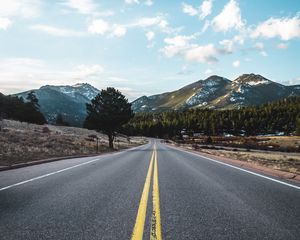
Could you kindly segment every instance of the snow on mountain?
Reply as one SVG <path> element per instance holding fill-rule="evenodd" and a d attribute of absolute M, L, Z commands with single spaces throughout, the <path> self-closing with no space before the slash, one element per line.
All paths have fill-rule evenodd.
<path fill-rule="evenodd" d="M 238 108 L 244 106 L 257 105 L 291 96 L 300 96 L 300 91 L 299 86 L 286 86 L 272 81 L 260 75 L 258 75 L 251 73 L 253 74 L 244 74 L 232 81 L 218 76 L 212 76 L 204 80 L 200 80 L 171 93 L 165 93 L 148 97 L 144 96 L 142 104 L 139 99 L 138 99 L 132 103 L 133 110 L 137 112 L 141 111 L 143 112 L 154 111 L 174 110 L 198 107 L 203 108 L 225 109 L 232 108 Z"/>
<path fill-rule="evenodd" d="M 72 125 L 81 126 L 86 116 L 86 103 L 89 103 L 100 91 L 94 87 L 89 84 L 85 83 L 81 83 L 71 86 L 55 86 L 49 85 L 43 86 L 39 89 L 34 90 L 40 104 L 42 113 L 44 114 L 48 122 L 52 123 L 55 122 L 56 116 L 61 113 L 64 119 Z M 29 91 L 15 95 L 22 96 L 25 100 Z"/>
<path fill-rule="evenodd" d="M 69 85 L 63 86 L 54 86 L 48 85 L 41 87 L 41 89 L 45 89 L 46 88 L 61 92 L 62 93 L 67 95 L 73 98 L 75 98 L 79 95 L 86 97 L 88 100 L 92 100 L 100 91 L 92 86 L 92 85 L 85 83 L 79 83 L 72 86 L 67 86 Z"/>

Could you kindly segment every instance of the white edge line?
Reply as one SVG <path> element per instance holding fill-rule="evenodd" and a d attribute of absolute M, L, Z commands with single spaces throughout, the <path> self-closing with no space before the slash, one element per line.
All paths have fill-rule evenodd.
<path fill-rule="evenodd" d="M 290 184 L 276 179 L 250 171 L 233 165 L 229 164 L 213 159 L 206 157 L 200 154 L 193 153 L 186 150 L 181 149 L 171 146 L 165 144 L 166 146 L 183 152 L 188 153 L 192 155 L 196 156 L 200 158 L 204 158 L 208 160 L 212 161 L 216 163 L 230 167 L 256 176 L 270 180 L 274 182 L 276 182 L 290 187 L 294 188 L 298 190 L 300 190 L 300 187 L 295 185 Z"/>
<path fill-rule="evenodd" d="M 98 159 L 95 159 L 82 163 L 69 167 L 53 172 L 36 177 L 23 181 L 17 183 L 4 187 L 0 188 L 0 191 L 3 191 L 17 186 L 21 185 L 37 180 L 53 175 L 66 171 L 79 167 L 85 165 L 104 159 L 100 157 L 109 156 L 118 155 L 132 150 L 135 149 L 142 148 L 148 145 L 149 143 L 142 145 L 137 147 L 128 149 L 120 152 L 115 153 L 110 155 L 106 154 L 101 156 L 93 157 Z M 71 157 L 70 159 L 72 159 Z"/>

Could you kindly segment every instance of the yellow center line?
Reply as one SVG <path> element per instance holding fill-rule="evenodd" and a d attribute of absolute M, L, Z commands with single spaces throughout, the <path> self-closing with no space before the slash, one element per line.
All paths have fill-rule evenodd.
<path fill-rule="evenodd" d="M 151 178 L 153 166 L 154 156 L 155 155 L 154 150 L 153 150 L 150 163 L 149 166 L 145 182 L 141 198 L 135 224 L 131 239 L 134 240 L 139 240 L 143 239 L 143 235 L 145 222 L 147 206 L 149 193 Z"/>
<path fill-rule="evenodd" d="M 158 176 L 158 172 L 157 155 L 156 144 L 154 148 L 155 156 L 154 168 L 153 185 L 153 195 L 152 193 L 153 199 L 153 208 L 151 222 L 151 227 L 150 240 L 161 240 L 162 238 L 161 231 L 161 227 L 160 208 L 159 191 Z"/>

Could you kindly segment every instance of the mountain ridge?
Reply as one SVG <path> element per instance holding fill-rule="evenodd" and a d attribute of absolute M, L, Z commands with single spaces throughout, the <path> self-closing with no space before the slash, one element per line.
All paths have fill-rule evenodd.
<path fill-rule="evenodd" d="M 217 75 L 213 75 L 203 80 L 199 80 L 182 87 L 177 90 L 149 96 L 141 96 L 132 102 L 132 108 L 134 112 L 157 112 L 173 110 L 182 110 L 192 108 L 231 109 L 254 105 L 258 105 L 269 102 L 292 96 L 300 96 L 300 85 L 286 86 L 272 81 L 258 74 L 244 74 L 232 80 Z M 39 101 L 41 107 L 41 111 L 45 116 L 49 123 L 55 123 L 57 114 L 62 114 L 64 120 L 75 126 L 81 126 L 86 116 L 86 103 L 88 103 L 101 91 L 87 83 L 79 83 L 72 85 L 59 85 L 61 86 L 47 85 L 43 86 L 38 89 L 31 90 L 19 93 L 14 95 L 25 98 L 30 91 L 34 91 Z"/>
<path fill-rule="evenodd" d="M 300 85 L 286 86 L 272 81 L 258 74 L 244 74 L 231 81 L 232 80 L 215 75 L 213 75 L 203 80 L 199 80 L 174 91 L 150 96 L 143 96 L 132 102 L 132 107 L 135 112 L 152 112 L 170 110 L 179 110 L 191 108 L 195 108 L 228 109 L 239 108 L 245 106 L 257 105 L 291 96 L 300 96 Z M 171 99 L 177 98 L 175 102 Z"/>
<path fill-rule="evenodd" d="M 56 118 L 58 114 L 62 114 L 64 120 L 75 126 L 81 126 L 86 116 L 86 103 L 88 103 L 101 91 L 87 83 L 78 83 L 74 85 L 59 85 L 61 86 L 48 85 L 42 86 L 38 89 L 31 90 L 15 94 L 16 95 L 25 99 L 27 95 L 30 91 L 34 91 L 39 101 L 41 111 L 44 115 L 49 123 L 55 123 Z"/>

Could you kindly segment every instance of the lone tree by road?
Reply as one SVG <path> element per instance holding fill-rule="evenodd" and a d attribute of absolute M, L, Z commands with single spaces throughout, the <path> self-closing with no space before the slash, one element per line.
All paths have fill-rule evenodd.
<path fill-rule="evenodd" d="M 84 123 L 84 127 L 95 130 L 100 131 L 108 135 L 109 143 L 109 147 L 113 150 L 113 143 L 116 131 L 117 131 L 133 117 L 133 112 L 131 108 L 131 105 L 122 93 L 114 88 L 109 87 L 105 90 L 101 90 L 101 92 L 92 100 L 90 104 L 86 104 L 87 110 L 87 116 Z"/>

